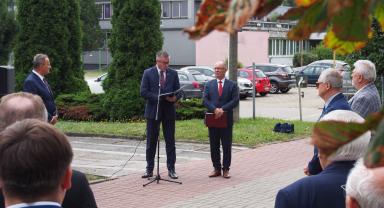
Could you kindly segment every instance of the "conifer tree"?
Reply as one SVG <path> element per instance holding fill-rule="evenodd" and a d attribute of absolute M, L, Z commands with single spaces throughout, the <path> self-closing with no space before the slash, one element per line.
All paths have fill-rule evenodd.
<path fill-rule="evenodd" d="M 105 108 L 109 111 L 110 119 L 131 119 L 137 115 L 141 116 L 144 108 L 144 102 L 140 95 L 140 83 L 143 71 L 155 64 L 155 60 L 156 52 L 161 50 L 163 41 L 160 29 L 160 4 L 158 0 L 131 0 L 127 1 L 113 0 L 112 5 L 114 10 L 112 20 L 112 32 L 109 46 L 111 50 L 113 61 L 109 69 L 109 74 L 104 86 L 106 91 Z"/>

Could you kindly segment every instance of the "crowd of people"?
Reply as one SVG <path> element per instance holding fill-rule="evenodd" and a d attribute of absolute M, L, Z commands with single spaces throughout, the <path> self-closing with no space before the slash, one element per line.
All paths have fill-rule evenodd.
<path fill-rule="evenodd" d="M 33 57 L 33 69 L 24 82 L 23 91 L 3 96 L 0 103 L 0 178 L 1 184 L 0 207 L 40 207 L 89 208 L 97 207 L 93 193 L 84 174 L 71 168 L 73 153 L 67 137 L 54 127 L 59 120 L 52 90 L 45 77 L 50 71 L 51 67 L 48 55 L 38 54 Z M 340 148 L 328 158 L 315 145 L 313 156 L 304 170 L 305 177 L 278 191 L 275 202 L 275 208 L 304 207 L 360 207 L 375 208 L 384 207 L 384 168 L 367 169 L 361 159 L 365 153 L 371 140 L 371 132 L 367 132 L 358 138 Z M 176 158 L 175 135 L 175 103 L 181 96 L 177 92 L 181 86 L 176 71 L 169 68 L 170 57 L 166 51 L 161 51 L 156 54 L 156 65 L 144 71 L 140 89 L 141 96 L 146 100 L 145 115 L 147 122 L 146 134 L 147 138 L 146 149 L 146 158 L 147 166 L 142 178 L 153 178 L 156 150 L 160 132 L 160 123 L 166 144 L 168 176 L 172 179 L 178 179 L 175 168 Z M 366 59 L 355 62 L 352 74 L 352 84 L 359 91 L 348 101 L 342 92 L 342 73 L 336 69 L 331 68 L 323 71 L 316 84 L 318 94 L 324 102 L 324 107 L 318 121 L 337 121 L 362 123 L 369 114 L 380 111 L 382 105 L 378 91 L 374 84 L 376 77 L 375 65 Z M 233 110 L 239 103 L 239 91 L 236 83 L 224 77 L 228 66 L 222 61 L 218 61 L 214 65 L 216 79 L 207 82 L 204 91 L 203 104 L 215 119 L 224 120 L 224 126 L 220 127 L 208 125 L 209 141 L 213 170 L 207 177 L 216 177 L 221 176 L 227 180 L 231 177 L 229 173 L 232 155 Z M 220 152 L 220 143 L 222 147 L 222 159 Z"/>

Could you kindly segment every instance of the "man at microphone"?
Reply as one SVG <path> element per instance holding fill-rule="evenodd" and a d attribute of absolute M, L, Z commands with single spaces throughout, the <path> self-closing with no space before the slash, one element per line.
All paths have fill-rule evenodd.
<path fill-rule="evenodd" d="M 142 178 L 153 177 L 154 159 L 156 153 L 157 141 L 159 134 L 160 123 L 162 123 L 163 135 L 166 144 L 167 164 L 169 178 L 177 179 L 178 177 L 175 171 L 176 152 L 175 151 L 175 118 L 176 116 L 175 103 L 180 97 L 172 94 L 180 88 L 179 80 L 177 72 L 169 68 L 169 54 L 165 51 L 159 51 L 156 55 L 156 65 L 145 70 L 142 77 L 140 93 L 142 97 L 146 100 L 145 115 L 144 115 L 147 120 L 146 133 L 147 137 L 146 150 L 146 157 L 147 165 L 146 170 Z M 159 96 L 166 93 L 172 93 L 164 96 Z"/>

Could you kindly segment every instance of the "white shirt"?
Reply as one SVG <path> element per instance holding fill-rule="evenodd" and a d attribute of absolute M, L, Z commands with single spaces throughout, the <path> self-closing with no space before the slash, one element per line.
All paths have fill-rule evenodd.
<path fill-rule="evenodd" d="M 61 207 L 61 205 L 60 204 L 56 202 L 44 201 L 39 201 L 41 202 L 25 203 L 21 203 L 13 205 L 6 207 L 7 208 L 21 208 L 31 206 L 36 206 L 47 205 Z"/>
<path fill-rule="evenodd" d="M 156 69 L 157 67 L 159 78 L 160 76 L 160 74 L 162 70 L 159 69 L 157 65 L 156 64 Z M 164 76 L 164 82 L 166 79 L 166 70 L 165 69 L 163 74 Z"/>
<path fill-rule="evenodd" d="M 41 75 L 33 69 L 32 72 L 35 74 L 44 82 L 44 79 L 43 81 L 44 77 L 44 76 Z"/>

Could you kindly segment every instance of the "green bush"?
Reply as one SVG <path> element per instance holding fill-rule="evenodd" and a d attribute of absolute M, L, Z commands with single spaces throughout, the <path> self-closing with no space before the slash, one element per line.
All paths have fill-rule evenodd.
<path fill-rule="evenodd" d="M 203 100 L 195 98 L 193 99 L 180 100 L 176 105 L 176 119 L 179 120 L 199 119 L 204 118 L 204 113 L 206 110 L 207 109 L 203 106 L 202 101 Z"/>
<path fill-rule="evenodd" d="M 309 64 L 314 61 L 318 60 L 318 59 L 317 55 L 312 53 L 305 52 L 303 53 L 297 53 L 294 55 L 293 62 L 293 66 L 295 67 L 304 66 Z M 303 63 L 301 66 L 301 54 L 303 54 Z"/>
<path fill-rule="evenodd" d="M 91 94 L 88 92 L 82 92 L 75 94 L 64 94 L 60 95 L 56 98 L 56 102 L 60 119 L 66 120 L 83 121 L 101 121 L 110 120 L 102 105 L 104 98 L 104 94 Z"/>

